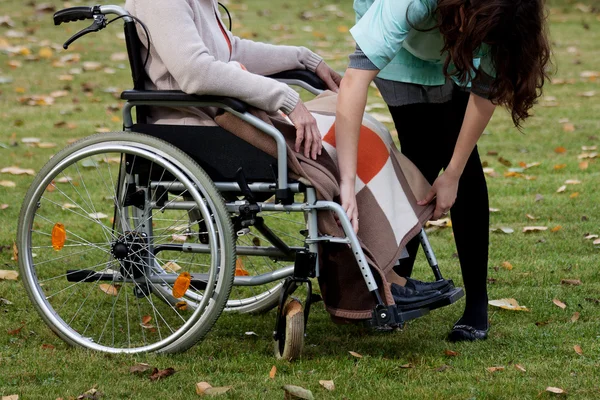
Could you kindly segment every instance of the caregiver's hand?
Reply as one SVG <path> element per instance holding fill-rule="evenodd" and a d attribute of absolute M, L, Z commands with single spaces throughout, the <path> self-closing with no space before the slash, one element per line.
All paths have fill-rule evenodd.
<path fill-rule="evenodd" d="M 424 199 L 418 202 L 418 205 L 425 206 L 435 199 L 436 207 L 432 219 L 435 220 L 447 215 L 450 209 L 453 205 L 456 199 L 460 175 L 447 170 L 436 179 L 429 192 Z"/>
<path fill-rule="evenodd" d="M 349 219 L 356 234 L 358 231 L 358 211 L 356 199 L 355 186 L 355 182 L 350 182 L 342 181 L 340 185 L 340 192 L 341 204 Z"/>
<path fill-rule="evenodd" d="M 324 81 L 328 88 L 330 90 L 336 93 L 338 93 L 342 77 L 338 73 L 333 70 L 323 61 L 321 61 L 316 68 L 315 73 L 320 79 Z"/>
<path fill-rule="evenodd" d="M 288 116 L 294 125 L 297 131 L 296 135 L 295 150 L 296 152 L 300 152 L 302 142 L 304 142 L 304 156 L 316 160 L 317 156 L 321 154 L 322 150 L 322 139 L 315 119 L 305 106 L 303 102 L 299 100 L 295 108 Z"/>

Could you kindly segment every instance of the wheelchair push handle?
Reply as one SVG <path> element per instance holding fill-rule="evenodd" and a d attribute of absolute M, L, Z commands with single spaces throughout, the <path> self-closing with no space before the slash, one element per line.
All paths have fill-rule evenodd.
<path fill-rule="evenodd" d="M 103 14 L 100 6 L 95 6 L 91 7 L 73 7 L 61 10 L 55 13 L 53 17 L 55 26 L 65 23 L 88 19 L 93 19 L 94 21 L 90 26 L 78 32 L 70 38 L 63 44 L 63 48 L 67 49 L 73 42 L 89 33 L 96 32 L 106 27 L 107 23 L 106 16 Z"/>

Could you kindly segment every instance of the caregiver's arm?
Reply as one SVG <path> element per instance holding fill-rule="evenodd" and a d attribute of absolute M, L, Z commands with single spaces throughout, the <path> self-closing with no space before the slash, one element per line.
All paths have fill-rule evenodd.
<path fill-rule="evenodd" d="M 496 106 L 489 100 L 472 93 L 471 93 L 460 133 L 451 159 L 443 174 L 438 177 L 426 197 L 417 204 L 422 205 L 426 205 L 436 197 L 436 208 L 434 212 L 433 219 L 438 219 L 448 211 L 453 205 L 455 201 L 457 193 L 459 181 L 467 162 L 477 143 L 493 114 Z"/>
<path fill-rule="evenodd" d="M 356 205 L 355 184 L 357 169 L 357 158 L 359 135 L 367 99 L 369 85 L 379 72 L 379 70 L 364 70 L 348 68 L 341 83 L 337 102 L 335 127 L 337 155 L 341 181 L 340 184 L 341 190 L 340 194 L 342 205 L 352 223 L 354 230 L 358 232 L 358 211 Z"/>

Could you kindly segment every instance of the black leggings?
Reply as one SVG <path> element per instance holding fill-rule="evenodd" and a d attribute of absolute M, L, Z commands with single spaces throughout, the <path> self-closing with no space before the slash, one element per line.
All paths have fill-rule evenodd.
<path fill-rule="evenodd" d="M 477 148 L 475 148 L 468 161 L 459 182 L 456 201 L 451 210 L 451 219 L 465 287 L 467 309 L 474 308 L 478 310 L 475 314 L 487 313 L 487 274 L 489 235 L 489 207 L 486 181 Z M 440 104 L 414 104 L 389 108 L 397 129 L 402 153 L 418 167 L 430 184 L 434 182 L 441 170 L 447 166 L 452 156 L 461 127 L 469 98 L 469 93 L 456 90 L 451 101 Z M 402 260 L 396 271 L 402 276 L 410 276 L 419 244 L 418 239 L 414 239 L 406 246 L 410 257 Z"/>

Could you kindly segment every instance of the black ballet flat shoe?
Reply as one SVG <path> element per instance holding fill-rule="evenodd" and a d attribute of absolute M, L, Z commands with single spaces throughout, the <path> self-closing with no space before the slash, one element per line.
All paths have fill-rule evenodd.
<path fill-rule="evenodd" d="M 475 329 L 474 327 L 467 325 L 455 325 L 452 329 L 448 336 L 448 340 L 452 342 L 471 341 L 483 340 L 487 339 L 489 330 L 489 325 L 485 330 Z"/>
<path fill-rule="evenodd" d="M 411 289 L 415 291 L 422 292 L 434 290 L 440 291 L 441 293 L 445 293 L 450 289 L 451 285 L 449 281 L 444 279 L 438 281 L 430 282 L 425 282 L 414 279 L 407 277 L 404 278 L 407 280 L 406 287 Z"/>
<path fill-rule="evenodd" d="M 427 291 L 423 292 L 415 291 L 409 288 L 392 283 L 391 286 L 391 293 L 396 305 L 403 307 L 417 308 L 428 304 L 437 300 L 437 298 L 442 295 L 439 291 Z"/>

